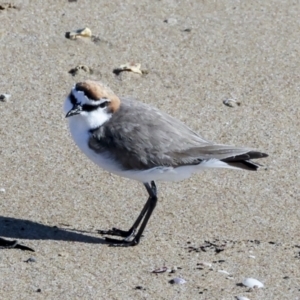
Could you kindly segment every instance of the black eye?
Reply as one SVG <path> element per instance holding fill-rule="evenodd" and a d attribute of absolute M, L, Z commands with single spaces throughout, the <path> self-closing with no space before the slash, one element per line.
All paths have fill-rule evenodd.
<path fill-rule="evenodd" d="M 105 101 L 100 104 L 96 105 L 92 105 L 86 104 L 82 105 L 82 110 L 88 112 L 90 112 L 96 110 L 100 107 L 100 108 L 104 108 L 107 107 L 110 102 L 108 99 L 107 101 Z"/>
<path fill-rule="evenodd" d="M 106 101 L 102 102 L 99 106 L 99 107 L 104 108 L 108 106 L 109 101 Z"/>

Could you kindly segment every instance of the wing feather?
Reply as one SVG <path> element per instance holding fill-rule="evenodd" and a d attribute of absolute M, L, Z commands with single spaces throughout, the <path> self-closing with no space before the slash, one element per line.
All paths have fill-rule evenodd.
<path fill-rule="evenodd" d="M 157 109 L 140 102 L 122 97 L 120 109 L 104 124 L 99 128 L 92 131 L 89 142 L 89 146 L 98 153 L 104 153 L 119 162 L 120 166 L 125 170 L 133 169 L 136 170 L 144 170 L 160 166 L 175 167 L 198 164 L 205 160 L 213 159 L 217 159 L 238 165 L 242 162 L 254 158 L 258 158 L 266 156 L 266 154 L 246 148 L 236 147 L 214 144 L 200 136 L 178 120 L 162 112 Z"/>

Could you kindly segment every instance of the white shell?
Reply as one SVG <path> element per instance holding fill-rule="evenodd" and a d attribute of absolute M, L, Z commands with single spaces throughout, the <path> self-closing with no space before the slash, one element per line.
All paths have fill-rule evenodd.
<path fill-rule="evenodd" d="M 223 104 L 230 107 L 239 106 L 241 105 L 241 103 L 237 101 L 236 100 L 231 98 L 226 98 L 228 99 L 223 100 Z"/>
<path fill-rule="evenodd" d="M 242 296 L 237 296 L 236 299 L 239 300 L 251 300 L 249 298 Z"/>
<path fill-rule="evenodd" d="M 230 273 L 225 270 L 218 270 L 219 273 L 224 273 L 222 274 L 230 275 Z"/>
<path fill-rule="evenodd" d="M 242 282 L 243 285 L 250 288 L 260 288 L 264 287 L 264 284 L 257 280 L 258 279 L 250 278 L 245 278 Z"/>
<path fill-rule="evenodd" d="M 0 97 L 0 101 L 5 102 L 7 102 L 11 96 L 10 94 L 1 94 Z"/>
<path fill-rule="evenodd" d="M 185 284 L 186 282 L 187 281 L 182 278 L 178 277 L 175 278 L 172 280 L 172 283 L 177 284 Z"/>
<path fill-rule="evenodd" d="M 168 25 L 173 25 L 177 24 L 177 19 L 171 17 L 165 20 L 164 21 L 164 22 L 170 24 Z"/>
<path fill-rule="evenodd" d="M 201 262 L 198 264 L 209 268 L 213 267 L 212 266 L 212 264 L 208 262 L 203 262 L 205 261 Z"/>

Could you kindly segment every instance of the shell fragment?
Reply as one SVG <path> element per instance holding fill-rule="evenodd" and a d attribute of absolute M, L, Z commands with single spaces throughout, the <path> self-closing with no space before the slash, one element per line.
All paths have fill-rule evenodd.
<path fill-rule="evenodd" d="M 252 278 L 245 278 L 242 282 L 243 285 L 250 288 L 263 288 L 264 286 L 265 285 L 256 279 Z"/>
<path fill-rule="evenodd" d="M 74 40 L 78 38 L 79 37 L 90 37 L 88 38 L 92 37 L 92 33 L 90 29 L 87 26 L 86 28 L 75 30 L 77 31 L 70 32 L 66 32 L 65 37 Z"/>
<path fill-rule="evenodd" d="M 169 281 L 169 283 L 174 284 L 185 284 L 186 282 L 187 281 L 182 278 L 178 277 L 175 278 Z"/>

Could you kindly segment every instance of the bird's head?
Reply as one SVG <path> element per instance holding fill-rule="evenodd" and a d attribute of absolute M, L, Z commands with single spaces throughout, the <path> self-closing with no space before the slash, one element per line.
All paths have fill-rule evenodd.
<path fill-rule="evenodd" d="M 113 113 L 119 109 L 120 105 L 120 100 L 108 87 L 104 86 L 101 82 L 86 80 L 86 81 L 77 83 L 72 89 L 70 93 L 66 99 L 64 105 L 64 110 L 66 114 L 66 118 L 71 118 L 76 120 L 84 121 L 90 125 L 91 129 L 96 128 L 100 126 L 108 120 L 109 120 Z"/>

